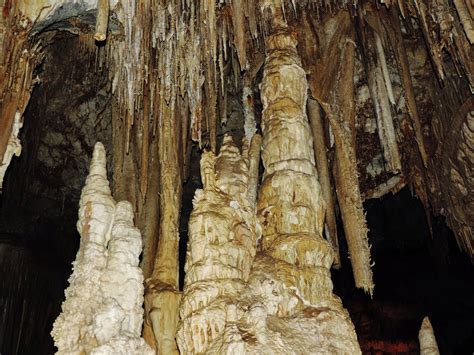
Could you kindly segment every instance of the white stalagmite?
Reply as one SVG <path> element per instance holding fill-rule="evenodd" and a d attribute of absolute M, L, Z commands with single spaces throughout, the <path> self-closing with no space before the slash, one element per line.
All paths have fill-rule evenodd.
<path fill-rule="evenodd" d="M 102 354 L 154 354 L 140 336 L 143 314 L 141 306 L 143 301 L 143 277 L 138 265 L 139 256 L 141 252 L 141 236 L 139 231 L 133 227 L 133 212 L 130 204 L 125 201 L 116 204 L 111 195 L 106 173 L 106 155 L 104 147 L 100 142 L 95 145 L 89 174 L 81 195 L 77 228 L 81 237 L 80 247 L 73 265 L 73 272 L 69 280 L 70 285 L 65 292 L 66 298 L 62 306 L 62 312 L 54 323 L 52 333 L 59 354 L 79 354 L 83 353 Z"/>
<path fill-rule="evenodd" d="M 20 112 L 16 112 L 14 119 L 13 127 L 11 133 L 6 150 L 4 154 L 2 162 L 0 164 L 0 192 L 1 194 L 3 182 L 6 171 L 14 155 L 16 156 L 20 156 L 22 147 L 21 142 L 18 136 L 23 124 Z"/>
<path fill-rule="evenodd" d="M 418 336 L 420 345 L 420 355 L 440 355 L 437 344 L 433 329 L 430 321 L 428 317 L 424 317 Z"/>

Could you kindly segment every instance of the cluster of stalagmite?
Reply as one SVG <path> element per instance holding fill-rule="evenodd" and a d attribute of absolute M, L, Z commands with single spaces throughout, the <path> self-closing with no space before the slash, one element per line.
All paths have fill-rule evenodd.
<path fill-rule="evenodd" d="M 201 165 L 204 189 L 196 194 L 191 220 L 186 272 L 186 286 L 181 308 L 181 323 L 177 338 L 181 353 L 306 353 L 316 349 L 320 353 L 360 354 L 355 331 L 348 314 L 337 297 L 332 294 L 332 283 L 329 270 L 334 258 L 332 247 L 322 236 L 325 206 L 315 169 L 312 135 L 306 114 L 307 82 L 296 49 L 296 39 L 290 34 L 282 17 L 281 8 L 272 6 L 274 33 L 266 39 L 267 56 L 261 90 L 263 109 L 262 125 L 263 131 L 262 155 L 265 172 L 258 199 L 256 212 L 258 223 L 252 219 L 251 204 L 246 206 L 244 197 L 247 185 L 244 162 L 239 163 L 242 167 L 238 170 L 229 162 L 224 163 L 232 148 L 236 160 L 239 152 L 226 141 L 217 160 L 211 153 L 204 155 Z M 257 232 L 261 228 L 261 251 L 254 257 Z M 226 193 L 217 195 L 214 186 L 219 186 L 219 190 Z M 242 220 L 243 212 L 248 213 L 248 217 Z"/>
<path fill-rule="evenodd" d="M 436 338 L 430 321 L 428 317 L 424 317 L 418 336 L 419 340 L 420 348 L 420 355 L 439 355 L 440 353 L 438 349 Z"/>
<path fill-rule="evenodd" d="M 150 354 L 154 353 L 140 336 L 143 319 L 143 277 L 138 262 L 142 247 L 141 234 L 133 225 L 133 208 L 126 200 L 116 203 L 111 195 L 106 174 L 106 159 L 104 146 L 98 142 L 95 147 L 88 177 L 81 196 L 77 228 L 81 237 L 80 247 L 75 260 L 72 274 L 69 280 L 70 285 L 65 292 L 66 298 L 62 306 L 62 312 L 54 323 L 52 334 L 59 354 L 78 354 L 82 353 L 101 354 Z"/>
<path fill-rule="evenodd" d="M 244 292 L 256 250 L 256 243 L 258 235 L 254 204 L 248 201 L 249 188 L 256 185 L 250 182 L 250 160 L 259 158 L 249 156 L 249 152 L 256 150 L 245 148 L 241 155 L 230 136 L 226 136 L 218 156 L 211 152 L 204 153 L 201 160 L 201 173 L 203 181 L 203 190 L 197 190 L 193 202 L 194 208 L 189 221 L 189 238 L 185 270 L 186 274 L 184 293 L 180 308 L 181 321 L 177 335 L 177 341 L 182 354 L 189 354 L 211 352 L 211 348 L 216 345 L 216 339 L 227 336 L 229 323 L 238 321 L 238 308 L 236 304 L 239 296 Z M 256 138 L 252 142 L 257 145 L 260 139 Z"/>

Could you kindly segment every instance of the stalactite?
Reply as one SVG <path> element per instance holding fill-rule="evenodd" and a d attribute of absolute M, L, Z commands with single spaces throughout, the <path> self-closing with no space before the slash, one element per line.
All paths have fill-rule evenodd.
<path fill-rule="evenodd" d="M 178 353 L 174 338 L 178 317 L 178 304 L 181 297 L 178 280 L 179 268 L 178 256 L 179 234 L 179 222 L 181 206 L 182 181 L 181 162 L 179 154 L 179 133 L 178 116 L 175 110 L 174 97 L 169 106 L 165 106 L 161 120 L 161 127 L 159 131 L 160 193 L 160 217 L 158 246 L 155 258 L 154 267 L 151 277 L 147 281 L 147 286 L 145 298 L 145 305 L 147 317 L 146 326 L 152 327 L 152 333 L 148 330 L 146 339 L 149 344 L 153 344 L 158 353 L 169 354 Z M 152 334 L 154 339 L 147 338 Z"/>
<path fill-rule="evenodd" d="M 367 228 L 358 179 L 355 143 L 355 119 L 353 82 L 355 49 L 353 40 L 354 36 L 352 24 L 348 12 L 343 10 L 323 22 L 320 34 L 322 40 L 318 58 L 314 64 L 310 78 L 310 86 L 312 94 L 322 106 L 330 123 L 334 136 L 336 155 L 335 181 L 338 200 L 342 216 L 345 234 L 348 245 L 353 272 L 356 286 L 372 294 L 374 286 L 370 262 L 370 250 L 367 237 Z"/>
<path fill-rule="evenodd" d="M 115 203 L 111 195 L 106 173 L 106 156 L 104 146 L 98 142 L 95 146 L 88 177 L 81 195 L 77 228 L 81 237 L 81 244 L 74 263 L 73 272 L 69 280 L 70 285 L 65 292 L 66 298 L 62 306 L 62 312 L 54 323 L 52 334 L 59 353 L 98 353 L 111 352 L 129 354 L 153 354 L 140 336 L 143 313 L 142 307 L 143 279 L 141 271 L 137 266 L 141 247 L 141 237 L 139 231 L 133 228 L 133 218 L 131 207 L 128 202 Z"/>
<path fill-rule="evenodd" d="M 469 9 L 466 0 L 454 0 L 454 4 L 458 13 L 461 22 L 467 37 L 472 46 L 474 43 L 474 30 L 473 25 L 474 7 L 471 2 Z"/>
<path fill-rule="evenodd" d="M 232 17 L 234 33 L 233 32 L 234 42 L 235 46 L 240 65 L 241 70 L 245 70 L 248 65 L 247 61 L 246 44 L 245 24 L 244 23 L 245 18 L 244 9 L 244 4 L 242 0 L 232 0 Z"/>
<path fill-rule="evenodd" d="M 394 49 L 402 82 L 409 115 L 411 119 L 416 141 L 424 166 L 427 167 L 428 163 L 428 156 L 417 106 L 416 104 L 414 90 L 408 63 L 406 47 L 405 46 L 398 15 L 398 12 L 393 8 L 390 9 L 391 20 L 387 22 L 387 26 L 391 26 L 391 31 L 388 31 L 388 35 L 391 39 L 391 43 Z"/>
<path fill-rule="evenodd" d="M 109 17 L 109 0 L 97 0 L 97 8 L 96 25 L 94 38 L 98 41 L 105 41 L 107 37 L 107 33 Z"/>
<path fill-rule="evenodd" d="M 386 171 L 395 174 L 401 172 L 401 163 L 399 150 L 393 121 L 392 106 L 394 103 L 393 92 L 388 74 L 380 36 L 367 22 L 360 30 L 362 34 L 362 47 L 364 52 L 362 56 L 365 60 L 369 87 L 376 114 L 378 132 L 379 136 L 379 140 L 382 147 Z"/>
<path fill-rule="evenodd" d="M 436 340 L 432 326 L 430 321 L 428 317 L 424 317 L 418 336 L 420 345 L 420 355 L 440 355 L 438 348 Z"/>
<path fill-rule="evenodd" d="M 443 138 L 438 134 L 440 145 L 440 149 L 437 155 L 439 158 L 436 163 L 436 174 L 440 187 L 444 202 L 444 209 L 443 214 L 447 216 L 448 225 L 457 233 L 459 246 L 474 260 L 474 247 L 472 240 L 474 233 L 474 200 L 472 192 L 474 188 L 473 170 L 474 156 L 474 115 L 472 111 L 474 103 L 474 97 L 470 96 L 466 101 L 458 110 L 452 118 L 449 127 L 447 127 Z"/>
<path fill-rule="evenodd" d="M 330 177 L 323 124 L 323 120 L 321 116 L 321 109 L 316 101 L 312 99 L 308 99 L 308 116 L 311 126 L 314 145 L 315 160 L 318 174 L 318 179 L 320 183 L 324 200 L 326 204 L 325 219 L 325 230 L 327 234 L 327 238 L 334 250 L 334 258 L 333 267 L 337 269 L 341 268 L 341 262 L 339 250 L 339 245 L 337 231 L 337 227 L 335 211 L 335 204 L 333 194 L 333 188 Z"/>
<path fill-rule="evenodd" d="M 3 19 L 0 28 L 0 104 L 0 191 L 4 175 L 13 155 L 19 155 L 21 151 L 18 133 L 23 121 L 22 117 L 30 98 L 31 92 L 37 80 L 33 78 L 33 70 L 43 61 L 42 47 L 41 42 L 28 38 L 32 23 L 23 22 L 13 3 L 10 15 Z"/>
<path fill-rule="evenodd" d="M 3 160 L 0 164 L 0 194 L 2 191 L 2 186 L 5 174 L 8 167 L 14 155 L 18 157 L 21 153 L 21 148 L 22 148 L 20 140 L 18 136 L 23 123 L 21 119 L 21 115 L 18 111 L 14 117 L 13 127 L 12 128 L 11 133 L 6 150 L 3 156 Z"/>

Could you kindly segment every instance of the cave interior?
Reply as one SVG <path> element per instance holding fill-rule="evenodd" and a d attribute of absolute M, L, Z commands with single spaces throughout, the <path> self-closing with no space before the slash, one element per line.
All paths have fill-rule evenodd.
<path fill-rule="evenodd" d="M 137 4 L 131 0 L 111 1 L 106 42 L 94 39 L 100 10 L 84 0 L 50 6 L 51 14 L 21 0 L 16 4 L 5 0 L 0 28 L 2 50 L 0 66 L 0 129 L 8 130 L 17 112 L 21 118 L 21 153 L 6 164 L 0 200 L 0 354 L 49 354 L 57 351 L 50 333 L 59 314 L 81 239 L 76 226 L 81 195 L 96 142 L 102 142 L 107 152 L 107 175 L 114 198 L 131 202 L 144 245 L 139 263 L 145 279 L 145 302 L 155 279 L 163 234 L 176 235 L 174 292 L 187 292 L 185 266 L 189 253 L 192 215 L 196 190 L 207 188 L 200 159 L 208 152 L 218 153 L 229 135 L 241 153 L 254 133 L 263 135 L 262 158 L 257 168 L 258 186 L 266 179 L 265 142 L 269 123 L 264 122 L 268 105 L 263 84 L 268 73 L 266 57 L 273 50 L 267 38 L 281 35 L 277 8 L 284 7 L 284 29 L 296 39 L 300 64 L 307 76 L 309 91 L 302 94 L 319 107 L 323 131 L 316 137 L 311 110 L 307 109 L 314 141 L 322 141 L 334 204 L 330 223 L 327 211 L 324 233 L 333 247 L 336 239 L 338 264 L 330 270 L 334 291 L 350 315 L 362 354 L 420 354 L 418 334 L 424 316 L 429 316 L 441 354 L 471 354 L 474 350 L 474 174 L 473 30 L 457 3 L 464 3 L 472 27 L 474 10 L 467 0 L 403 1 L 296 1 L 154 1 Z M 357 251 L 349 246 L 350 223 L 343 204 L 342 149 L 338 144 L 349 145 L 354 153 L 350 173 L 355 179 L 366 226 L 374 288 L 359 286 L 351 263 Z M 337 127 L 337 115 L 346 119 L 352 139 L 344 140 Z M 344 49 L 348 41 L 354 44 L 349 66 Z M 352 76 L 348 100 L 343 76 Z M 0 140 L 1 153 L 7 149 L 9 133 Z M 144 339 L 160 354 L 159 343 L 149 342 L 144 329 Z M 390 128 L 382 127 L 387 114 L 392 122 Z M 321 157 L 315 156 L 318 176 Z M 256 243 L 258 252 L 266 248 Z"/>

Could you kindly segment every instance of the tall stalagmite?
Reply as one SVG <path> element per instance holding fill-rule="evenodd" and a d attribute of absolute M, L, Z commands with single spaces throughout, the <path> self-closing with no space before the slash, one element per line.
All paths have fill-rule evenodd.
<path fill-rule="evenodd" d="M 437 343 L 431 323 L 428 317 L 424 317 L 418 336 L 420 345 L 420 355 L 440 355 L 438 348 Z"/>
<path fill-rule="evenodd" d="M 217 338 L 222 337 L 229 322 L 238 321 L 238 315 L 236 303 L 240 294 L 244 292 L 256 250 L 257 233 L 254 203 L 248 201 L 249 189 L 252 185 L 249 180 L 250 170 L 250 162 L 253 158 L 248 155 L 253 149 L 244 149 L 241 155 L 230 136 L 226 136 L 218 156 L 211 152 L 204 153 L 201 160 L 201 174 L 203 181 L 203 189 L 196 192 L 193 202 L 194 208 L 189 221 L 189 239 L 185 271 L 186 275 L 184 293 L 180 309 L 181 320 L 177 336 L 179 348 L 183 354 L 212 353 L 211 349 Z M 259 139 L 254 136 L 254 142 L 259 143 Z"/>
<path fill-rule="evenodd" d="M 73 272 L 69 280 L 70 285 L 65 292 L 66 298 L 62 306 L 62 312 L 56 320 L 52 332 L 59 354 L 78 354 L 82 353 L 101 354 L 154 354 L 140 336 L 143 319 L 143 276 L 137 262 L 142 249 L 140 232 L 133 226 L 133 212 L 130 204 L 125 201 L 117 203 L 112 199 L 106 172 L 106 155 L 104 146 L 98 142 L 95 146 L 89 174 L 81 196 L 77 228 L 81 237 L 81 244 L 75 260 Z"/>

